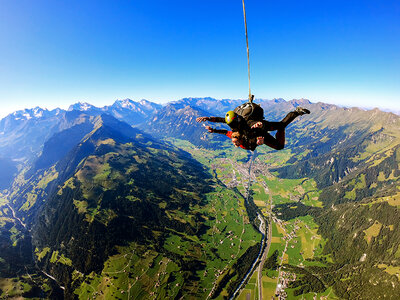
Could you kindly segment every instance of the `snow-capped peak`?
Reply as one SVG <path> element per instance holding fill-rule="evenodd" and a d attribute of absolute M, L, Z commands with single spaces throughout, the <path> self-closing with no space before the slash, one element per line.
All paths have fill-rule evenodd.
<path fill-rule="evenodd" d="M 34 117 L 38 118 L 42 117 L 45 110 L 47 111 L 47 109 L 43 110 L 43 109 L 39 107 L 35 107 L 33 110 L 33 113 Z"/>
<path fill-rule="evenodd" d="M 86 102 L 79 102 L 72 105 L 68 108 L 69 111 L 76 110 L 83 111 L 87 111 L 91 109 L 97 109 L 96 107 Z"/>
<path fill-rule="evenodd" d="M 34 107 L 36 108 L 29 109 L 25 109 L 16 111 L 9 115 L 12 116 L 16 120 L 29 120 L 33 118 L 39 118 L 43 117 L 44 113 L 48 111 L 47 109 L 43 109 L 39 107 Z"/>
<path fill-rule="evenodd" d="M 121 107 L 129 109 L 131 109 L 135 107 L 135 102 L 130 99 L 126 99 L 122 100 L 117 100 L 116 103 L 118 105 Z"/>

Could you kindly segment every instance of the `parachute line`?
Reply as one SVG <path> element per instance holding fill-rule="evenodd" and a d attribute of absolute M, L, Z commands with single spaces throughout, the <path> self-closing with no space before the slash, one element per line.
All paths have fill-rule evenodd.
<path fill-rule="evenodd" d="M 243 11 L 245 30 L 246 41 L 247 55 L 248 73 L 249 91 L 249 101 L 251 104 L 253 100 L 253 96 L 251 93 L 250 76 L 250 68 L 249 51 L 249 45 L 248 40 L 247 25 L 246 16 L 245 5 L 244 0 L 242 0 L 243 7 Z"/>

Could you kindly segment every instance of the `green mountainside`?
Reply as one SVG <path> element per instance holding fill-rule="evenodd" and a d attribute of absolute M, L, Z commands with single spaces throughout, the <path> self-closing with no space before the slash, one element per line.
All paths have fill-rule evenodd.
<path fill-rule="evenodd" d="M 271 248 L 278 251 L 277 265 L 287 269 L 285 277 L 276 271 L 263 270 L 264 286 L 275 281 L 275 286 L 265 290 L 266 294 L 275 295 L 278 275 L 288 281 L 284 293 L 290 298 L 314 297 L 315 293 L 322 297 L 352 299 L 398 299 L 400 295 L 400 252 L 399 244 L 400 170 L 400 119 L 397 115 L 382 112 L 377 109 L 366 111 L 356 108 L 343 108 L 322 103 L 311 104 L 305 100 L 296 100 L 273 105 L 263 105 L 267 120 L 279 120 L 289 111 L 300 105 L 310 109 L 312 114 L 298 119 L 287 128 L 287 144 L 285 150 L 279 152 L 263 147 L 258 147 L 259 157 L 254 167 L 268 170 L 259 172 L 253 185 L 255 203 L 270 219 L 272 228 L 282 228 L 282 233 L 273 232 Z M 228 157 L 232 154 L 223 145 L 213 162 L 219 157 Z M 251 281 L 259 281 L 254 278 L 249 282 L 242 294 L 253 289 Z M 268 256 L 273 256 L 274 251 L 269 250 Z M 272 213 L 268 205 L 273 207 Z M 294 273 L 296 280 L 292 281 Z"/>
<path fill-rule="evenodd" d="M 52 123 L 53 132 L 42 145 L 35 144 L 36 161 L 21 165 L 11 187 L 0 194 L 0 298 L 15 297 L 60 298 L 93 299 L 187 299 L 226 299 L 232 295 L 261 250 L 265 251 L 265 255 L 237 295 L 238 299 L 257 298 L 260 291 L 266 300 L 279 294 L 294 299 L 400 299 L 400 293 L 400 170 L 400 116 L 375 110 L 366 111 L 356 108 L 344 108 L 322 103 L 312 103 L 305 99 L 260 101 L 267 120 L 278 121 L 298 106 L 310 108 L 311 114 L 300 117 L 287 128 L 285 150 L 276 151 L 264 146 L 257 147 L 257 156 L 249 173 L 251 152 L 233 148 L 226 137 L 208 133 L 201 124 L 195 122 L 196 116 L 221 115 L 226 108 L 241 102 L 224 100 L 217 102 L 210 98 L 187 98 L 158 109 L 153 116 L 146 116 L 146 133 L 108 115 L 85 114 L 78 111 L 68 113 L 56 123 Z M 262 217 L 267 221 L 268 245 L 260 250 L 262 236 L 258 230 Z M 249 203 L 245 200 L 249 181 L 251 185 Z"/>
<path fill-rule="evenodd" d="M 31 169 L 22 172 L 16 181 L 14 193 L 9 197 L 22 225 L 33 229 L 19 228 L 19 237 L 4 239 L 4 245 L 15 252 L 18 245 L 30 246 L 25 252 L 24 257 L 34 257 L 29 273 L 34 273 L 34 266 L 52 276 L 68 298 L 73 297 L 84 299 L 95 296 L 110 298 L 124 298 L 130 293 L 143 295 L 139 298 L 148 298 L 156 290 L 167 298 L 188 295 L 199 298 L 220 293 L 231 285 L 226 283 L 218 289 L 216 273 L 222 275 L 231 271 L 233 283 L 244 275 L 234 270 L 240 267 L 235 263 L 239 258 L 251 261 L 252 253 L 249 249 L 261 239 L 248 220 L 242 196 L 217 183 L 206 169 L 186 152 L 155 140 L 149 136 L 107 115 L 103 115 L 93 119 L 92 127 L 73 127 L 56 135 L 46 143 L 42 155 Z M 83 135 L 80 141 L 60 159 L 60 140 L 69 135 L 76 140 Z M 7 232 L 16 222 L 9 218 L 9 222 L 5 222 L 1 232 Z M 12 265 L 23 274 L 23 262 Z M 7 204 L 2 209 L 12 217 Z M 36 287 L 42 294 L 46 292 L 46 287 Z M 8 258 L 1 253 L 0 257 L 4 262 Z M 32 245 L 24 241 L 22 237 L 27 237 Z M 29 282 L 20 276 L 19 282 Z M 236 226 L 228 227 L 233 221 Z M 228 217 L 225 211 L 231 211 Z"/>
<path fill-rule="evenodd" d="M 303 204 L 308 197 L 301 199 L 301 203 L 289 203 L 277 205 L 274 210 L 283 220 L 289 220 L 299 216 L 312 215 L 319 228 L 318 233 L 327 241 L 321 254 L 330 259 L 322 259 L 326 266 L 311 266 L 299 269 L 299 266 L 291 266 L 292 270 L 302 275 L 304 279 L 291 284 L 298 295 L 306 291 L 319 292 L 331 286 L 339 298 L 354 299 L 379 299 L 383 298 L 396 299 L 400 298 L 400 284 L 399 280 L 400 268 L 399 203 L 400 195 L 400 118 L 393 114 L 380 112 L 379 110 L 368 111 L 332 107 L 325 111 L 319 105 L 312 105 L 313 115 L 296 123 L 288 136 L 291 155 L 284 165 L 273 169 L 280 178 L 301 179 L 313 179 L 320 194 L 318 198 L 323 207 L 312 207 Z"/>
<path fill-rule="evenodd" d="M 196 122 L 196 117 L 206 116 L 210 116 L 210 113 L 197 106 L 192 104 L 193 100 L 188 103 L 184 101 L 170 104 L 165 107 L 156 113 L 150 122 L 147 123 L 146 126 L 142 126 L 141 129 L 159 138 L 175 138 L 189 141 L 195 145 L 200 147 L 217 148 L 219 143 L 224 140 L 226 140 L 226 137 L 219 135 L 214 135 L 211 140 L 206 138 L 205 129 L 202 125 Z M 219 123 L 218 127 L 222 128 L 224 126 Z"/>

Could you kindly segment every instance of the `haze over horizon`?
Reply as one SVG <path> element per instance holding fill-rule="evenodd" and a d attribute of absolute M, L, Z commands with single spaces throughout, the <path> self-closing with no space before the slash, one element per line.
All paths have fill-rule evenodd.
<path fill-rule="evenodd" d="M 0 112 L 0 120 L 13 113 L 17 111 L 22 111 L 26 109 L 29 110 L 33 110 L 38 107 L 42 109 L 46 109 L 50 111 L 56 109 L 69 110 L 72 105 L 79 104 L 86 104 L 92 105 L 98 108 L 101 108 L 105 106 L 109 106 L 113 105 L 117 101 L 126 100 L 130 100 L 136 102 L 140 102 L 144 100 L 164 105 L 173 102 L 182 100 L 186 98 L 211 98 L 209 97 L 185 97 L 185 98 L 173 100 L 163 103 L 155 102 L 148 99 L 141 99 L 136 100 L 127 98 L 125 99 L 117 99 L 109 103 L 102 105 L 98 105 L 84 101 L 79 101 L 71 103 L 66 106 L 62 107 L 56 106 L 58 107 L 48 107 L 34 106 L 16 110 L 3 115 Z M 383 108 L 375 107 L 371 107 L 349 106 L 324 102 L 322 101 L 317 101 L 328 104 L 336 105 L 340 107 L 345 107 L 350 108 L 355 107 L 364 110 L 372 110 L 377 108 L 385 112 L 391 112 L 400 115 L 400 110 L 387 109 Z M 257 99 L 255 100 L 270 101 L 268 100 L 282 99 L 286 101 L 299 100 L 306 100 L 311 101 L 305 98 L 293 99 L 273 98 L 275 99 Z M 214 99 L 218 101 L 223 100 L 242 100 L 240 99 Z M 247 99 L 243 99 L 243 101 L 247 101 Z M 310 103 L 318 103 L 312 101 Z"/>
<path fill-rule="evenodd" d="M 4 0 L 0 5 L 0 38 L 7 47 L 0 47 L 0 119 L 16 110 L 38 106 L 45 108 L 66 108 L 77 101 L 87 102 L 97 106 L 111 105 L 117 99 L 148 100 L 159 104 L 187 97 L 210 97 L 218 99 L 247 99 L 248 89 L 246 51 L 241 1 L 178 1 L 166 2 L 160 0 L 134 3 L 127 1 L 112 3 L 105 1 L 66 2 Z M 247 0 L 246 5 L 250 52 L 251 76 L 251 89 L 256 98 L 268 99 L 281 98 L 288 100 L 302 98 L 345 106 L 400 111 L 400 40 L 400 3 L 396 1 L 377 2 L 373 1 L 304 1 L 300 3 L 291 0 L 280 3 Z"/>

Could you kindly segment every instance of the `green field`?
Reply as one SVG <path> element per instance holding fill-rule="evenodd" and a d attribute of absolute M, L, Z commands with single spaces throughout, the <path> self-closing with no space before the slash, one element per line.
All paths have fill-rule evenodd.
<path fill-rule="evenodd" d="M 249 178 L 248 169 L 249 152 L 229 146 L 216 151 L 196 148 L 188 142 L 172 140 L 175 145 L 189 152 L 194 158 L 207 167 L 207 171 L 213 178 L 213 191 L 205 195 L 205 205 L 195 205 L 190 208 L 190 215 L 178 210 L 164 210 L 170 219 L 196 226 L 194 215 L 204 216 L 204 223 L 208 229 L 203 235 L 195 236 L 165 228 L 162 232 L 154 232 L 154 236 L 163 236 L 158 248 L 146 248 L 136 243 L 118 247 L 118 251 L 105 262 L 102 272 L 85 275 L 77 271 L 72 274 L 76 287 L 75 293 L 79 299 L 128 299 L 133 297 L 137 299 L 160 298 L 172 299 L 189 292 L 197 297 L 207 298 L 225 276 L 231 272 L 234 264 L 246 251 L 250 247 L 260 241 L 261 236 L 251 224 L 244 203 Z M 258 175 L 252 178 L 252 200 L 268 218 L 271 214 L 271 205 L 300 201 L 309 206 L 322 206 L 318 200 L 319 192 L 314 181 L 309 179 L 278 179 L 275 174 L 269 172 L 269 168 L 285 163 L 291 156 L 289 151 L 275 152 L 261 151 L 253 166 Z M 319 263 L 309 260 L 320 256 L 325 242 L 317 233 L 318 227 L 310 216 L 278 224 L 272 223 L 272 238 L 268 256 L 278 249 L 278 264 L 306 265 Z M 86 161 L 96 173 L 90 174 L 78 174 L 78 180 L 85 181 L 84 195 L 90 195 L 93 182 L 101 182 L 101 187 L 108 189 L 119 175 L 110 171 L 107 163 L 92 158 Z M 278 274 L 277 270 L 262 270 L 262 284 L 263 294 L 272 296 L 275 292 Z M 257 270 L 237 299 L 248 299 L 248 293 L 251 299 L 258 299 Z M 38 249 L 37 256 L 53 255 L 52 264 L 69 264 L 69 259 L 54 252 Z M 85 201 L 75 203 L 78 211 L 89 218 L 95 216 L 99 212 L 89 211 Z M 204 265 L 193 273 L 184 266 L 192 263 Z M 217 298 L 222 299 L 227 293 L 227 284 Z M 184 280 L 190 276 L 196 276 L 197 280 L 190 282 Z M 166 202 L 160 202 L 161 209 L 168 207 Z M 229 280 L 234 282 L 236 275 Z M 104 216 L 105 225 L 108 217 Z M 293 233 L 292 238 L 287 237 Z"/>
<path fill-rule="evenodd" d="M 223 186 L 216 185 L 214 191 L 206 195 L 207 206 L 193 206 L 191 216 L 197 213 L 205 216 L 209 216 L 205 223 L 209 228 L 207 232 L 201 236 L 192 236 L 165 229 L 167 233 L 163 247 L 167 254 L 163 254 L 153 249 L 143 249 L 138 245 L 133 243 L 128 247 L 119 247 L 119 254 L 108 259 L 101 274 L 94 273 L 86 277 L 76 271 L 74 279 L 78 282 L 82 281 L 76 293 L 80 299 L 96 298 L 101 299 L 116 298 L 126 299 L 133 294 L 138 299 L 151 297 L 155 295 L 167 298 L 175 298 L 183 286 L 197 295 L 208 295 L 223 276 L 228 273 L 238 258 L 243 255 L 249 247 L 260 241 L 261 237 L 249 222 L 244 204 L 244 198 L 236 192 Z M 193 260 L 205 262 L 205 267 L 195 274 L 200 279 L 191 286 L 185 286 L 185 277 L 190 273 L 182 270 L 182 265 L 168 258 L 172 255 L 178 255 L 183 258 L 183 262 Z M 188 216 L 178 211 L 166 211 L 167 214 L 183 223 L 192 221 Z M 224 172 L 217 173 L 218 177 L 223 176 Z"/>
<path fill-rule="evenodd" d="M 258 288 L 257 279 L 258 273 L 256 270 L 253 275 L 248 281 L 248 282 L 245 287 L 238 296 L 237 299 L 240 300 L 246 300 L 251 299 L 249 300 L 254 300 L 258 299 Z"/>
<path fill-rule="evenodd" d="M 282 223 L 283 228 L 278 230 L 277 224 L 271 224 L 272 228 L 272 232 L 271 243 L 269 251 L 269 257 L 277 249 L 279 253 L 278 263 L 289 264 L 296 266 L 325 266 L 318 259 L 322 254 L 323 247 L 326 243 L 318 233 L 318 227 L 310 215 Z M 252 183 L 253 201 L 266 216 L 271 215 L 270 204 L 275 205 L 287 203 L 291 203 L 299 201 L 308 206 L 322 207 L 322 202 L 318 201 L 320 192 L 317 188 L 315 181 L 307 178 L 301 179 L 279 179 L 272 173 L 259 174 L 256 181 Z M 241 184 L 240 180 L 245 179 L 243 175 L 233 168 L 236 162 L 233 157 L 230 164 L 225 163 L 219 165 L 223 169 L 217 169 L 217 174 L 221 180 L 228 185 L 232 183 L 233 173 L 238 182 L 237 187 L 243 194 L 245 190 Z M 274 296 L 276 287 L 278 272 L 270 270 L 263 270 L 263 294 L 269 297 Z M 277 166 L 285 162 L 291 156 L 286 153 L 281 153 L 277 156 L 266 153 L 260 154 L 255 164 L 265 164 L 268 166 Z M 256 291 L 259 287 L 255 285 L 254 275 L 241 294 L 238 299 L 255 299 Z M 326 299 L 336 299 L 332 291 L 328 290 L 327 292 L 320 295 L 329 297 Z M 285 251 L 286 242 L 283 238 L 285 234 L 288 241 Z M 308 294 L 304 297 L 309 298 L 313 296 Z M 264 159 L 270 159 L 267 161 L 261 161 Z M 290 239 L 287 235 L 291 235 Z"/>
<path fill-rule="evenodd" d="M 331 300 L 340 299 L 335 295 L 333 290 L 332 288 L 328 288 L 325 292 L 321 293 L 309 293 L 296 296 L 293 294 L 294 290 L 294 289 L 287 288 L 286 291 L 288 295 L 288 299 L 298 299 L 311 300 L 318 299 Z"/>

